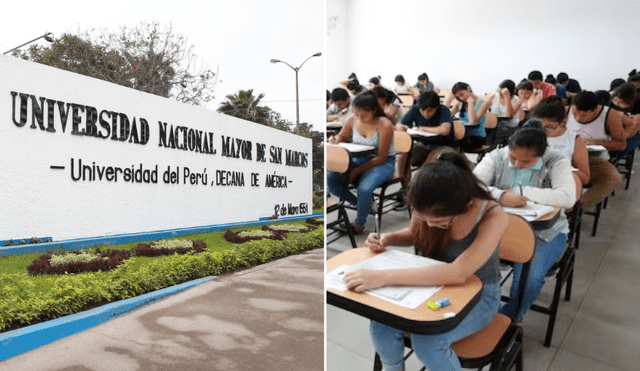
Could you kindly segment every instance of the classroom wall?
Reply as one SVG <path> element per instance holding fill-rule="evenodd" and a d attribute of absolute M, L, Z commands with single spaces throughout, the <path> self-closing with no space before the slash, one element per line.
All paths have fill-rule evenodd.
<path fill-rule="evenodd" d="M 279 217 L 310 214 L 312 202 L 312 140 L 222 114 L 65 71 L 7 56 L 0 56 L 0 162 L 0 240 L 46 236 L 58 240 L 156 231 L 268 219 L 277 212 Z"/>
<path fill-rule="evenodd" d="M 532 2 L 501 0 L 399 0 L 392 2 L 380 0 L 329 0 L 327 4 L 327 19 L 337 18 L 337 24 L 327 36 L 327 87 L 334 87 L 351 72 L 356 72 L 364 85 L 372 76 L 381 75 L 384 85 L 393 87 L 395 74 L 403 74 L 407 82 L 415 83 L 419 74 L 425 71 L 437 87 L 449 89 L 457 81 L 466 81 L 478 92 L 494 91 L 501 81 L 508 78 L 518 82 L 533 70 L 539 70 L 544 74 L 566 72 L 579 81 L 584 89 L 593 90 L 608 88 L 610 81 L 618 77 L 626 78 L 629 71 L 635 68 L 640 69 L 640 49 L 635 47 L 640 30 L 638 19 L 640 12 L 640 2 L 616 0 L 604 3 L 596 0 L 575 1 L 571 0 L 539 0 Z"/>

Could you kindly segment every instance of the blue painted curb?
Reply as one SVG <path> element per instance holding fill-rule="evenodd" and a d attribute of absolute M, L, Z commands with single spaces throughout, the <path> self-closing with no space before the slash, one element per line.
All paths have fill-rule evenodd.
<path fill-rule="evenodd" d="M 216 278 L 218 276 L 210 276 L 169 287 L 131 298 L 122 300 L 83 312 L 0 334 L 0 361 L 10 358 L 71 335 L 78 333 L 125 314 L 146 305 Z"/>
<path fill-rule="evenodd" d="M 306 215 L 254 221 L 185 228 L 138 233 L 107 236 L 77 239 L 52 242 L 28 245 L 18 245 L 7 247 L 0 247 L 0 256 L 7 255 L 13 255 L 37 253 L 43 253 L 60 249 L 69 250 L 73 250 L 87 248 L 98 245 L 115 245 L 143 241 L 151 241 L 159 239 L 198 233 L 205 233 L 224 230 L 230 228 L 239 228 L 274 223 L 312 218 L 324 217 L 324 213 L 315 213 Z"/>

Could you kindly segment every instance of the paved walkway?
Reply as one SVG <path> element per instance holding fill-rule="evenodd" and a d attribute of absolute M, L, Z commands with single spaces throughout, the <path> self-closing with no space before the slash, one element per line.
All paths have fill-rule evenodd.
<path fill-rule="evenodd" d="M 324 261 L 324 249 L 318 249 L 262 265 L 211 281 L 93 328 L 1 362 L 0 371 L 109 371 L 162 370 L 181 371 L 217 370 L 232 371 L 255 370 L 320 371 L 324 369 L 324 307 L 323 273 Z"/>

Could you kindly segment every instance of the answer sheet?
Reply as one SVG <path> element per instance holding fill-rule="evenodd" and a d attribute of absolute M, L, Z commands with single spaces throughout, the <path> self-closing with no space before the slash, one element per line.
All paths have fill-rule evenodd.
<path fill-rule="evenodd" d="M 383 253 L 371 258 L 352 265 L 344 265 L 340 266 L 328 273 L 325 280 L 327 288 L 333 288 L 342 291 L 346 291 L 347 289 L 343 279 L 345 274 L 349 272 L 361 269 L 378 270 L 385 270 L 409 268 L 414 268 L 444 264 L 443 262 L 409 253 L 396 250 L 388 250 Z M 441 286 L 394 286 L 392 287 L 384 287 L 366 291 L 369 294 L 391 303 L 411 309 L 415 309 L 423 303 L 430 297 L 443 287 Z"/>

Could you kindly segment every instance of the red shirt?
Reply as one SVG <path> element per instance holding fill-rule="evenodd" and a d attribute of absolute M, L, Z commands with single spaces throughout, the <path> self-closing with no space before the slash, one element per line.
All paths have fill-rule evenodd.
<path fill-rule="evenodd" d="M 555 92 L 555 87 L 549 83 L 543 82 L 542 91 L 542 97 L 545 98 L 551 95 L 555 95 L 556 91 Z"/>

